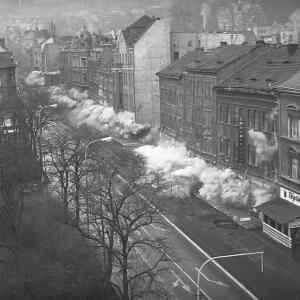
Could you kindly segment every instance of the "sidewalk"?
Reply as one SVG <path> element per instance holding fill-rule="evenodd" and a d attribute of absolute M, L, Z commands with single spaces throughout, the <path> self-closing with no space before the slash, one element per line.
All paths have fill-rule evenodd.
<path fill-rule="evenodd" d="M 212 256 L 245 252 L 256 250 L 264 250 L 264 273 L 260 273 L 260 264 L 259 257 L 251 257 L 235 258 L 219 262 L 234 276 L 238 279 L 260 299 L 281 299 L 296 300 L 300 299 L 300 264 L 292 259 L 290 250 L 280 245 L 264 234 L 259 229 L 247 230 L 236 224 L 232 219 L 211 206 L 203 200 L 195 198 L 180 199 L 169 197 L 165 197 L 158 200 L 158 205 L 163 212 L 180 228 L 201 247 Z"/>

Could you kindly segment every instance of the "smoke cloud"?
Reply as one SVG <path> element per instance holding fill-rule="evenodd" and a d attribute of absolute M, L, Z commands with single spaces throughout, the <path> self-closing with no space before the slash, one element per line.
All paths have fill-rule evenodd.
<path fill-rule="evenodd" d="M 73 108 L 77 105 L 77 101 L 74 100 L 75 97 L 72 98 L 68 96 L 66 90 L 62 87 L 57 86 L 53 86 L 49 88 L 50 98 L 52 101 L 58 104 L 63 107 L 68 108 Z"/>
<path fill-rule="evenodd" d="M 193 156 L 189 153 L 184 145 L 173 141 L 167 141 L 161 140 L 157 146 L 147 145 L 137 148 L 135 151 L 145 159 L 147 169 L 149 174 L 153 172 L 158 172 L 162 174 L 163 178 L 170 187 L 169 191 L 179 196 L 186 196 L 197 181 L 202 186 L 199 191 L 199 196 L 204 198 L 208 201 L 215 202 L 213 201 L 221 202 L 226 205 L 238 207 L 244 207 L 248 205 L 250 193 L 250 186 L 249 182 L 236 174 L 230 169 L 219 169 L 213 166 L 208 165 L 203 159 Z"/>
<path fill-rule="evenodd" d="M 45 84 L 45 78 L 43 76 L 41 71 L 33 71 L 29 73 L 25 80 L 25 83 L 30 86 L 44 86 Z"/>
<path fill-rule="evenodd" d="M 271 145 L 268 139 L 264 133 L 262 132 L 251 129 L 248 132 L 250 143 L 256 148 L 256 152 L 258 163 L 271 160 L 278 147 L 276 139 L 275 140 L 275 144 Z"/>

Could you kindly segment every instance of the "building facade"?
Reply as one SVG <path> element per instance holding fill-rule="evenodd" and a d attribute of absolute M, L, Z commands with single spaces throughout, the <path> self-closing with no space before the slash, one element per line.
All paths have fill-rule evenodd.
<path fill-rule="evenodd" d="M 69 86 L 77 87 L 78 88 L 84 90 L 88 89 L 89 85 L 88 80 L 88 58 L 90 55 L 90 49 L 83 49 L 71 48 L 69 49 L 65 49 L 60 52 L 60 70 L 61 78 L 62 82 Z"/>
<path fill-rule="evenodd" d="M 107 44 L 100 48 L 94 49 L 91 51 L 91 55 L 88 60 L 88 71 L 89 93 L 94 99 L 98 99 L 101 101 L 106 102 L 113 106 L 115 111 L 123 110 L 124 109 L 122 101 L 122 79 L 121 66 L 119 62 L 119 56 L 115 54 L 112 44 Z"/>
<path fill-rule="evenodd" d="M 275 88 L 277 97 L 280 104 L 278 108 L 279 132 L 279 160 L 278 183 L 279 189 L 276 201 L 269 202 L 259 208 L 263 225 L 263 230 L 273 238 L 287 247 L 292 249 L 294 254 L 299 253 L 300 247 L 300 71 L 289 79 L 278 84 Z"/>
<path fill-rule="evenodd" d="M 120 61 L 122 65 L 123 102 L 124 108 L 135 113 L 136 122 L 141 123 L 147 123 L 153 126 L 159 126 L 160 122 L 159 87 L 158 79 L 155 74 L 161 69 L 170 63 L 170 31 L 169 20 L 166 19 L 162 20 L 148 16 L 144 16 L 122 31 L 118 39 L 117 47 L 120 55 Z"/>
<path fill-rule="evenodd" d="M 224 80 L 237 70 L 243 67 L 255 57 L 260 46 L 245 46 L 232 46 L 220 47 L 210 51 L 204 51 L 197 49 L 187 54 L 180 59 L 158 73 L 160 80 L 161 102 L 161 128 L 167 130 L 168 133 L 181 139 L 186 142 L 188 147 L 196 153 L 200 154 L 205 158 L 213 163 L 217 163 L 217 153 L 218 147 L 216 121 L 216 113 L 217 109 L 215 88 L 217 84 Z"/>

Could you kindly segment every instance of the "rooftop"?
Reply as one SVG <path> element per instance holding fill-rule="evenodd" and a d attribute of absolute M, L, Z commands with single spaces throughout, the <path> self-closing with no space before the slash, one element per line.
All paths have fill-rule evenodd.
<path fill-rule="evenodd" d="M 275 86 L 276 89 L 285 91 L 296 92 L 300 93 L 300 69 L 299 72 L 295 73 L 292 77 L 285 81 Z"/>
<path fill-rule="evenodd" d="M 294 220 L 295 219 L 300 217 L 300 207 L 293 204 L 285 200 L 279 198 L 273 201 L 269 201 L 257 207 L 257 210 L 263 212 L 268 216 L 280 223 L 285 224 Z"/>
<path fill-rule="evenodd" d="M 227 46 L 219 47 L 215 49 L 207 51 L 204 51 L 200 49 L 193 50 L 158 73 L 158 75 L 165 76 L 177 77 L 186 71 L 198 73 L 206 73 L 215 74 L 219 71 L 225 68 L 235 61 L 243 57 L 247 54 L 259 48 L 258 46 L 242 45 L 231 45 Z"/>
<path fill-rule="evenodd" d="M 254 91 L 262 91 L 269 92 L 275 86 L 283 82 L 285 82 L 296 74 L 300 69 L 300 50 L 297 44 L 293 45 L 273 45 L 265 46 L 266 51 L 254 59 L 251 64 L 249 64 L 241 70 L 237 72 L 228 79 L 222 83 L 222 87 L 229 87 L 232 89 L 246 89 Z M 296 84 L 297 77 L 294 77 L 293 81 L 289 81 L 288 84 Z M 300 87 L 299 80 L 297 85 Z M 298 74 L 298 81 L 300 76 Z"/>
<path fill-rule="evenodd" d="M 157 19 L 153 17 L 146 15 L 142 16 L 142 17 L 122 31 L 125 41 L 126 41 L 127 47 L 133 47 L 134 45 L 141 37 L 152 25 Z"/>

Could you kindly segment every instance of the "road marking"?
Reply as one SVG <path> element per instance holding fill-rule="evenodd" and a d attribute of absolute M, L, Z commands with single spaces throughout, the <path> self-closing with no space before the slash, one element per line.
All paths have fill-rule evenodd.
<path fill-rule="evenodd" d="M 180 286 L 189 293 L 192 293 L 192 291 L 189 285 L 185 284 L 181 278 L 176 274 L 174 270 L 171 270 L 171 272 L 176 279 L 176 281 L 172 284 L 175 289 L 176 287 Z"/>
<path fill-rule="evenodd" d="M 199 251 L 208 259 L 212 257 L 195 242 L 180 229 L 173 223 L 152 204 L 150 202 L 150 205 L 156 209 L 161 217 L 172 227 L 181 235 L 192 245 Z M 212 260 L 212 263 L 217 267 L 227 276 L 240 288 L 249 296 L 254 300 L 260 300 L 250 291 L 237 279 L 231 274 L 215 260 Z M 125 183 L 127 183 L 127 182 L 121 175 L 117 175 L 118 178 Z M 139 193 L 139 195 L 141 198 L 149 203 L 148 199 L 143 195 Z"/>
<path fill-rule="evenodd" d="M 197 284 L 189 274 L 166 252 L 167 251 L 161 250 L 169 259 L 175 266 L 178 270 L 184 274 L 188 280 L 190 280 L 195 286 L 195 287 L 199 286 Z M 200 286 L 199 288 L 200 290 L 203 295 L 209 300 L 213 300 Z M 149 231 L 144 228 L 140 228 L 149 236 L 150 235 Z"/>

